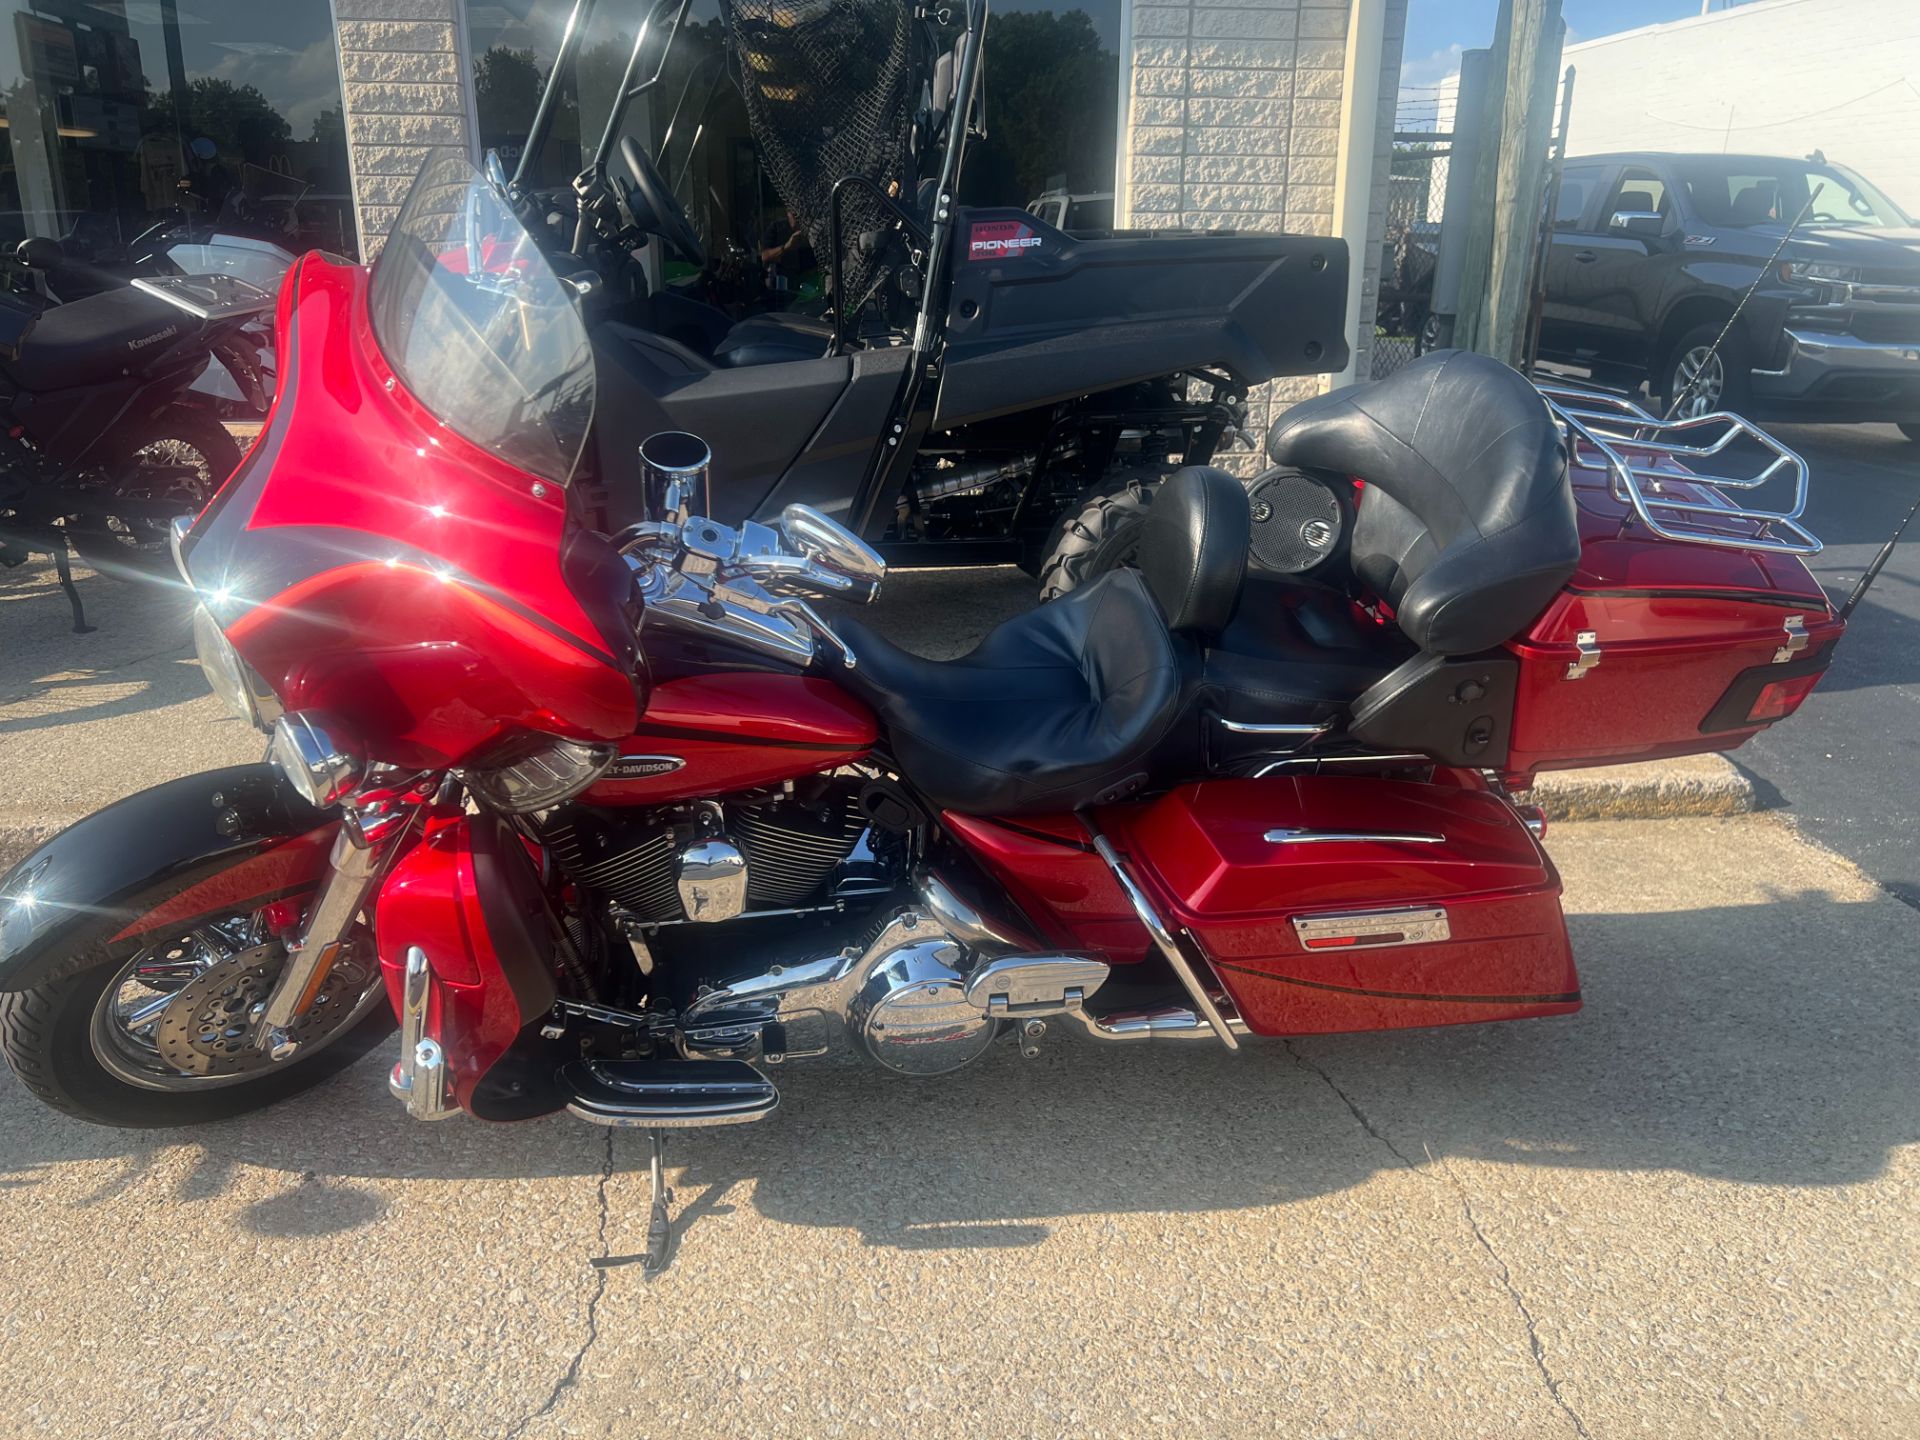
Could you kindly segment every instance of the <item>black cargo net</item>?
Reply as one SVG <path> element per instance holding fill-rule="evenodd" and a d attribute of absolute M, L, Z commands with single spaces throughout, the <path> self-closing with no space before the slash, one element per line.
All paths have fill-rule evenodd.
<path fill-rule="evenodd" d="M 913 200 L 908 140 L 915 95 L 913 23 L 907 0 L 727 0 L 723 8 L 740 87 L 759 154 L 783 202 L 797 214 L 823 271 L 830 273 L 830 197 L 836 181 L 851 174 L 866 177 L 884 190 L 897 183 L 903 202 Z M 871 194 L 852 188 L 841 198 L 842 293 L 832 301 L 848 314 L 866 302 L 886 278 L 871 236 L 885 227 L 885 210 Z"/>

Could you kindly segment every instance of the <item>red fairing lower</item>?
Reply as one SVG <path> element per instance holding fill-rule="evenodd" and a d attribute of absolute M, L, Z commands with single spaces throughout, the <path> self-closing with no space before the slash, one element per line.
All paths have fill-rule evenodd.
<path fill-rule="evenodd" d="M 481 907 L 466 821 L 456 818 L 433 821 L 425 838 L 396 863 L 376 902 L 375 927 L 382 971 L 396 1014 L 401 1008 L 407 950 L 417 945 L 427 956 L 432 977 L 427 1033 L 439 1041 L 449 1061 L 455 1100 L 466 1107 L 475 1085 L 509 1049 L 525 1025 L 538 1017 L 524 1016 L 489 936 Z"/>

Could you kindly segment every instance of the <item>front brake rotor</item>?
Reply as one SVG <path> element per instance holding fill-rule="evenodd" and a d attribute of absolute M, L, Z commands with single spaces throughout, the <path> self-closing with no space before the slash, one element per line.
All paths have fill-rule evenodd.
<path fill-rule="evenodd" d="M 177 992 L 154 1026 L 152 1040 L 161 1059 L 181 1074 L 212 1077 L 231 1075 L 274 1063 L 258 1045 L 258 1018 L 286 960 L 285 950 L 277 941 L 244 949 L 203 971 Z M 358 956 L 350 952 L 338 959 L 309 1009 L 286 1029 L 291 1038 L 303 1045 L 321 1037 L 351 1014 L 372 976 Z"/>

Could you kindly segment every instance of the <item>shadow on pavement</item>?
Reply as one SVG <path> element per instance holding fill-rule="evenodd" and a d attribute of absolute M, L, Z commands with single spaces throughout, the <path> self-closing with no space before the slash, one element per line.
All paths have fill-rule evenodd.
<path fill-rule="evenodd" d="M 869 1244 L 933 1249 L 1035 1245 L 1048 1237 L 1047 1216 L 1139 1211 L 1200 1212 L 1277 1204 L 1345 1189 L 1398 1162 L 1369 1128 L 1403 1154 L 1594 1170 L 1676 1171 L 1749 1184 L 1831 1187 L 1876 1177 L 1892 1149 L 1920 1137 L 1920 1028 L 1900 956 L 1866 951 L 1856 906 L 1812 893 L 1751 907 L 1573 918 L 1588 1008 L 1567 1020 L 1253 1044 L 1236 1058 L 1200 1045 L 1112 1049 L 1048 1040 L 1041 1059 L 1022 1063 L 1009 1049 L 947 1079 L 913 1082 L 838 1063 L 779 1072 L 784 1105 L 771 1123 L 674 1136 L 667 1160 L 678 1168 L 682 1233 L 724 1205 L 745 1201 L 782 1223 L 852 1228 Z M 152 1203 L 192 1203 L 221 1197 L 244 1165 L 300 1174 L 304 1184 L 240 1212 L 243 1229 L 282 1237 L 350 1230 L 378 1221 L 388 1203 L 360 1182 L 597 1175 L 606 1151 L 601 1133 L 563 1116 L 514 1127 L 408 1123 L 385 1093 L 383 1050 L 316 1091 L 258 1117 L 188 1131 L 132 1132 L 94 1129 L 41 1110 L 17 1084 L 0 1086 L 0 1187 L 33 1188 L 44 1168 L 79 1159 L 122 1162 L 80 1205 L 98 1205 L 150 1180 L 163 1147 L 197 1145 L 201 1155 L 179 1186 Z M 615 1144 L 621 1172 L 645 1167 L 645 1143 L 621 1134 Z"/>
<path fill-rule="evenodd" d="M 0 703 L 13 713 L 0 715 L 0 735 L 141 712 L 198 698 L 207 688 L 191 653 L 190 598 L 182 587 L 154 582 L 124 582 L 76 571 L 94 633 L 74 635 L 66 602 L 55 583 L 52 566 L 40 564 L 0 573 Z"/>

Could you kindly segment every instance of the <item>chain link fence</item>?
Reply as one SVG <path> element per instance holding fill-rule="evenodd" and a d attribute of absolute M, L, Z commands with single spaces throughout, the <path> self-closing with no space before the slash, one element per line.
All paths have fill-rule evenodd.
<path fill-rule="evenodd" d="M 1377 300 L 1371 378 L 1378 379 L 1394 372 L 1428 348 L 1431 339 L 1422 337 L 1430 312 L 1451 150 L 1453 113 L 1458 83 L 1443 82 L 1439 85 L 1401 88 L 1396 111 L 1385 228 Z"/>

